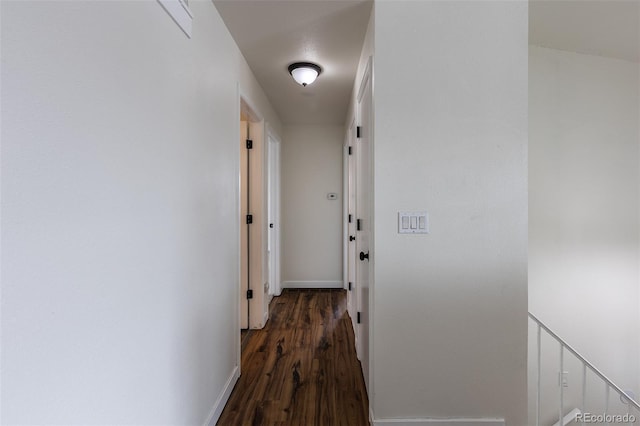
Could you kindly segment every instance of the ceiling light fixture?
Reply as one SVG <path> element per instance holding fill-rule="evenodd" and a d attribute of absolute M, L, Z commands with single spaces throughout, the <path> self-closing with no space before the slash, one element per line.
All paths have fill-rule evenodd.
<path fill-rule="evenodd" d="M 297 62 L 289 65 L 288 70 L 291 75 L 295 81 L 305 87 L 309 84 L 313 83 L 321 72 L 321 67 L 313 63 L 305 62 Z"/>

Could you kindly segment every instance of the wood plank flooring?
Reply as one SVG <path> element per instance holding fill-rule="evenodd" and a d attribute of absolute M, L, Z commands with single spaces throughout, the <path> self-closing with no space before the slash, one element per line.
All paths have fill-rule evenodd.
<path fill-rule="evenodd" d="M 273 299 L 270 306 L 270 319 L 263 330 L 251 330 L 243 344 L 241 375 L 217 424 L 221 426 L 241 425 L 352 426 L 368 425 L 368 401 L 360 364 L 356 356 L 353 331 L 346 307 L 346 291 L 332 289 L 310 290 L 284 289 L 282 295 Z"/>

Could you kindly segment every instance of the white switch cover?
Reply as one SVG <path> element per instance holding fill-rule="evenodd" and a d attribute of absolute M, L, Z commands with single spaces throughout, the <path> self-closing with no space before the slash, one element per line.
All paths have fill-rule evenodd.
<path fill-rule="evenodd" d="M 410 212 L 404 211 L 402 212 L 398 212 L 398 233 L 403 234 L 429 234 L 429 226 L 428 213 L 425 211 L 412 211 Z"/>

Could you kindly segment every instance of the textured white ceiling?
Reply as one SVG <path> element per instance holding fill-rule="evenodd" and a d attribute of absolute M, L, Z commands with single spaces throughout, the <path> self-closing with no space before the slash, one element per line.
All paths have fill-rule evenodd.
<path fill-rule="evenodd" d="M 214 0 L 214 3 L 256 77 L 284 123 L 289 124 L 343 124 L 355 76 L 356 69 L 372 5 L 372 0 Z M 640 62 L 640 0 L 529 0 L 529 44 Z M 304 88 L 294 82 L 287 72 L 288 64 L 299 61 L 315 62 L 323 68 L 323 74 L 311 85 Z"/>
<path fill-rule="evenodd" d="M 214 0 L 217 9 L 252 70 L 283 122 L 287 124 L 343 124 L 346 117 L 349 98 L 353 85 L 357 66 L 372 6 L 372 0 Z M 323 67 L 322 73 L 314 83 L 306 87 L 299 86 L 290 76 L 287 69 L 289 64 L 300 61 L 313 62 Z"/>
<path fill-rule="evenodd" d="M 529 5 L 529 32 L 530 44 L 557 49 L 640 62 L 640 0 L 530 0 Z"/>

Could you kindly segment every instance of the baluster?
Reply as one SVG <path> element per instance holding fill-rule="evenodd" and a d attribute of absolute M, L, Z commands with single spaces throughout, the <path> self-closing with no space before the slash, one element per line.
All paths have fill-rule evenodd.
<path fill-rule="evenodd" d="M 587 378 L 587 366 L 584 362 L 583 364 L 582 381 L 582 413 L 584 414 L 586 411 L 586 400 Z M 581 421 L 582 426 L 586 425 L 585 424 L 584 421 L 584 417 L 582 417 L 582 423 Z"/>
<path fill-rule="evenodd" d="M 605 418 L 605 420 L 609 412 L 609 405 L 610 387 L 609 385 L 605 383 L 606 387 L 605 394 L 605 408 L 604 412 Z M 608 425 L 611 423 L 607 422 Z"/>
<path fill-rule="evenodd" d="M 536 402 L 536 426 L 540 426 L 540 414 L 541 406 L 540 408 L 541 394 L 541 326 L 537 323 L 537 379 Z"/>
<path fill-rule="evenodd" d="M 559 425 L 561 426 L 563 425 L 564 411 L 564 386 L 563 382 L 564 360 L 564 348 L 561 342 L 560 344 L 560 373 L 559 377 L 560 393 L 559 419 Z"/>
<path fill-rule="evenodd" d="M 627 405 L 627 414 L 630 415 L 631 413 L 631 404 L 627 402 L 623 402 Z M 625 396 L 626 398 L 626 393 Z"/>

